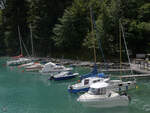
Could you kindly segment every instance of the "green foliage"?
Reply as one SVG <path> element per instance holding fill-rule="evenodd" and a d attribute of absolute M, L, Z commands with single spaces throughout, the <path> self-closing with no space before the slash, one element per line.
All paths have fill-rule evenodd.
<path fill-rule="evenodd" d="M 53 30 L 54 34 L 53 38 L 56 43 L 56 46 L 61 47 L 73 49 L 81 48 L 83 40 L 86 35 L 86 31 L 87 32 L 89 28 L 88 15 L 87 3 L 83 1 L 79 0 L 75 0 L 75 1 L 72 6 L 72 7 L 67 8 L 64 13 L 63 17 L 59 19 L 59 24 L 56 24 Z"/>
<path fill-rule="evenodd" d="M 119 51 L 119 37 L 120 29 L 119 22 L 120 20 L 124 28 L 125 34 L 126 39 L 128 47 L 132 52 L 133 54 L 150 52 L 150 19 L 150 3 L 146 0 L 72 0 L 64 0 L 7 0 L 6 5 L 6 9 L 0 11 L 0 48 L 2 48 L 2 52 L 0 54 L 14 55 L 19 54 L 19 44 L 17 27 L 19 25 L 21 32 L 22 37 L 29 51 L 31 47 L 30 38 L 30 30 L 29 25 L 32 25 L 33 36 L 34 48 L 37 55 L 44 56 L 55 53 L 58 50 L 59 53 L 63 54 L 64 51 L 66 55 L 67 54 L 71 53 L 74 57 L 75 51 L 79 51 L 83 53 L 84 56 L 89 56 L 93 50 L 94 44 L 98 52 L 98 43 L 100 39 L 101 41 L 103 50 L 105 55 L 113 57 L 119 56 L 118 49 Z M 96 28 L 94 28 L 94 36 L 91 35 L 92 30 L 91 29 L 90 9 L 91 7 L 96 25 Z M 87 50 L 89 50 L 89 55 L 87 51 Z"/>
<path fill-rule="evenodd" d="M 4 35 L 3 30 L 4 32 L 3 25 L 3 19 L 2 15 L 3 15 L 2 11 L 0 11 L 0 56 L 3 55 L 5 55 L 5 48 L 4 39 Z"/>
<path fill-rule="evenodd" d="M 5 36 L 5 44 L 7 47 L 6 51 L 7 50 L 8 50 L 6 54 L 13 55 L 19 54 L 19 46 L 18 33 L 17 29 L 18 25 L 19 25 L 21 32 L 22 37 L 30 53 L 31 48 L 30 35 L 30 30 L 29 26 L 31 23 L 32 27 L 33 35 L 34 48 L 36 52 L 37 55 L 42 55 L 44 56 L 51 52 L 52 48 L 54 44 L 52 39 L 51 38 L 52 33 L 52 29 L 56 22 L 57 22 L 57 18 L 62 16 L 63 12 L 65 7 L 71 3 L 71 1 L 63 0 L 64 1 L 56 0 L 50 0 L 52 1 L 46 0 L 7 0 L 6 5 L 6 9 L 3 10 L 3 16 L 4 22 L 3 24 L 5 28 L 4 32 Z"/>
<path fill-rule="evenodd" d="M 141 21 L 150 22 L 149 18 L 150 20 L 150 3 L 147 3 L 143 5 L 138 9 L 139 14 L 138 17 L 140 20 Z"/>
<path fill-rule="evenodd" d="M 5 30 L 4 32 L 5 36 L 5 44 L 7 48 L 6 49 L 7 54 L 9 55 L 10 54 L 15 55 L 17 54 L 15 53 L 20 54 L 18 49 L 19 45 L 18 33 L 17 29 L 19 25 L 21 33 L 21 34 L 24 41 L 26 42 L 27 34 L 27 26 L 26 22 L 27 12 L 27 4 L 26 0 L 21 0 L 23 1 L 17 0 L 7 0 L 6 5 L 7 8 L 3 10 L 3 23 L 4 21 L 3 25 Z M 10 51 L 7 51 L 8 50 Z"/>

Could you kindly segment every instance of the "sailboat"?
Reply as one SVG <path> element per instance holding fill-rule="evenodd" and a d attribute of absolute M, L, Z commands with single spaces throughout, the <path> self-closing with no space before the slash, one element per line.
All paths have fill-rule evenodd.
<path fill-rule="evenodd" d="M 95 77 L 98 76 L 96 77 L 108 78 L 108 76 L 103 73 L 98 73 L 96 61 L 96 54 L 95 41 L 94 44 L 92 45 L 94 45 L 93 49 L 94 53 L 93 51 L 94 55 L 94 66 L 92 72 L 89 73 L 81 76 L 80 78 L 81 80 L 85 78 L 91 77 Z M 93 39 L 94 37 L 94 26 L 95 28 L 94 23 L 94 18 L 92 13 L 92 9 L 90 7 L 90 14 L 91 24 L 92 34 L 91 32 Z M 103 53 L 101 50 L 102 54 L 103 54 Z"/>
<path fill-rule="evenodd" d="M 34 56 L 34 52 L 33 41 L 32 28 L 31 24 L 29 24 L 30 32 L 31 48 L 32 52 L 30 58 L 31 60 L 32 58 L 32 62 L 31 62 L 24 64 L 23 64 L 18 67 L 20 67 L 29 68 L 27 70 L 29 71 L 38 70 L 39 68 L 40 63 L 34 62 L 35 61 Z M 43 68 L 43 66 L 41 63 L 41 68 L 39 69 Z M 37 69 L 33 69 L 36 68 L 37 67 Z M 39 65 L 38 66 L 38 64 L 39 64 Z"/>
<path fill-rule="evenodd" d="M 106 82 L 110 80 L 110 78 L 106 78 L 96 77 L 87 77 L 89 78 L 85 78 L 81 80 L 82 81 L 73 85 L 69 85 L 68 87 L 68 91 L 71 93 L 86 92 L 89 90 L 91 84 L 92 86 L 93 83 L 102 82 Z"/>
<path fill-rule="evenodd" d="M 119 22 L 119 23 L 122 34 L 123 39 L 125 47 L 125 49 L 126 51 L 129 64 L 132 64 L 131 63 L 128 50 L 125 38 L 124 33 L 123 27 L 120 19 Z M 126 81 L 131 83 L 126 86 L 129 87 L 131 86 L 131 90 L 133 88 L 136 88 L 136 80 L 134 76 L 132 81 Z M 122 66 L 121 59 L 122 61 L 121 57 L 122 59 L 121 49 L 122 45 L 121 40 L 122 42 L 121 37 L 121 32 L 120 34 L 120 68 L 121 70 Z M 133 71 L 131 67 L 131 65 L 130 65 L 131 73 L 133 76 Z M 120 72 L 120 74 L 122 74 L 121 71 Z M 126 82 L 122 82 L 123 84 Z"/>
<path fill-rule="evenodd" d="M 118 80 L 111 80 L 106 83 L 110 84 L 108 85 L 111 86 L 112 90 L 118 92 L 127 91 L 131 89 L 135 89 L 136 87 L 136 80 L 134 77 L 134 80 L 126 81 L 122 81 L 122 79 Z M 123 36 L 123 40 L 124 42 L 127 55 L 129 64 L 131 64 L 131 62 L 129 56 L 128 50 L 125 38 L 122 24 L 121 23 L 119 19 L 120 24 L 120 28 L 122 32 Z M 122 59 L 122 54 L 121 53 L 122 53 L 121 49 L 122 45 L 121 32 L 120 35 L 120 45 L 119 43 L 120 46 L 120 69 L 122 69 L 122 60 L 121 57 Z M 132 68 L 131 70 L 131 74 L 133 74 Z M 122 73 L 120 70 L 120 75 L 122 75 Z"/>
<path fill-rule="evenodd" d="M 93 47 L 94 51 L 94 63 L 95 61 L 94 67 L 92 71 L 93 72 L 91 72 L 87 74 L 83 75 L 80 77 L 81 81 L 80 83 L 77 83 L 73 85 L 69 85 L 68 87 L 68 91 L 72 93 L 84 92 L 88 91 L 89 88 L 92 83 L 98 82 L 109 81 L 110 78 L 106 75 L 103 73 L 98 73 L 96 62 L 96 57 L 95 42 L 94 44 L 94 49 Z M 92 35 L 94 38 L 94 26 L 95 28 L 94 21 L 92 11 L 92 9 L 90 9 L 91 25 L 92 31 Z M 101 52 L 103 53 L 102 50 Z"/>
<path fill-rule="evenodd" d="M 22 53 L 18 56 L 13 57 L 13 60 L 8 61 L 6 63 L 8 66 L 17 66 L 17 65 L 21 65 L 22 64 L 28 63 L 31 62 L 31 59 L 25 58 L 23 57 L 23 47 L 22 47 L 22 43 L 24 44 L 21 37 L 21 38 L 20 29 L 18 25 L 18 35 L 19 35 L 19 42 L 20 42 L 20 52 Z M 25 47 L 25 45 L 23 45 Z M 25 49 L 26 49 L 26 48 Z M 27 51 L 27 50 L 26 51 Z"/>

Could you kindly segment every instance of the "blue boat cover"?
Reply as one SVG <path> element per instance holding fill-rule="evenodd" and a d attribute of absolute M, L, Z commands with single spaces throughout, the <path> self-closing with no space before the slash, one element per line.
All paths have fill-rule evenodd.
<path fill-rule="evenodd" d="M 97 76 L 103 78 L 107 77 L 106 76 L 104 73 L 98 73 Z"/>
<path fill-rule="evenodd" d="M 102 78 L 106 78 L 106 75 L 103 73 L 98 73 L 97 69 L 97 65 L 95 64 L 93 68 L 92 72 L 88 73 L 89 74 L 82 75 L 80 79 L 82 79 L 90 77 L 96 77 L 97 76 Z"/>

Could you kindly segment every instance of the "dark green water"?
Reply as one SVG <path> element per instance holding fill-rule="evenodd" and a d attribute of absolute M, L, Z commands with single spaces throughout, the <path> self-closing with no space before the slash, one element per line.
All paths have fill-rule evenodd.
<path fill-rule="evenodd" d="M 71 94 L 68 93 L 67 90 L 68 85 L 76 82 L 77 78 L 72 80 L 66 81 L 57 82 L 47 80 L 48 76 L 37 74 L 39 73 L 30 73 L 22 72 L 22 70 L 15 68 L 9 68 L 3 65 L 4 64 L 6 60 L 4 58 L 0 58 L 0 113 L 150 113 L 150 80 L 148 79 L 143 79 L 136 81 L 139 83 L 137 83 L 139 88 L 137 89 L 132 90 L 128 92 L 132 99 L 130 104 L 126 107 L 119 107 L 103 109 L 87 108 L 79 104 L 76 100 L 79 95 Z M 86 73 L 89 69 L 80 68 L 75 69 L 78 70 L 80 74 Z"/>

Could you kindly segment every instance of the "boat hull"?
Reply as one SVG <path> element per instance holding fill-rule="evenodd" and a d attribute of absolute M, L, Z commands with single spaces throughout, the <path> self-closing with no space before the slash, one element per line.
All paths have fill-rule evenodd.
<path fill-rule="evenodd" d="M 149 74 L 150 74 L 150 69 L 149 68 L 145 69 L 147 68 L 141 68 L 140 65 L 135 64 L 131 64 L 130 66 L 132 70 L 133 70 L 138 73 Z"/>
<path fill-rule="evenodd" d="M 123 97 L 113 98 L 99 99 L 91 100 L 79 101 L 78 99 L 78 103 L 79 102 L 83 105 L 87 107 L 102 108 L 116 107 L 119 106 L 128 106 L 129 102 L 129 100 L 127 96 L 121 96 Z"/>
<path fill-rule="evenodd" d="M 68 88 L 68 92 L 73 93 L 83 92 L 87 92 L 89 89 L 89 87 L 85 88 L 77 89 Z"/>
<path fill-rule="evenodd" d="M 74 76 L 70 76 L 60 77 L 54 77 L 52 78 L 56 81 L 65 80 L 71 79 L 76 77 L 76 75 L 72 75 Z"/>
<path fill-rule="evenodd" d="M 31 61 L 31 59 L 17 59 L 19 60 L 7 61 L 7 65 L 10 66 L 17 66 L 23 64 L 30 63 Z"/>

